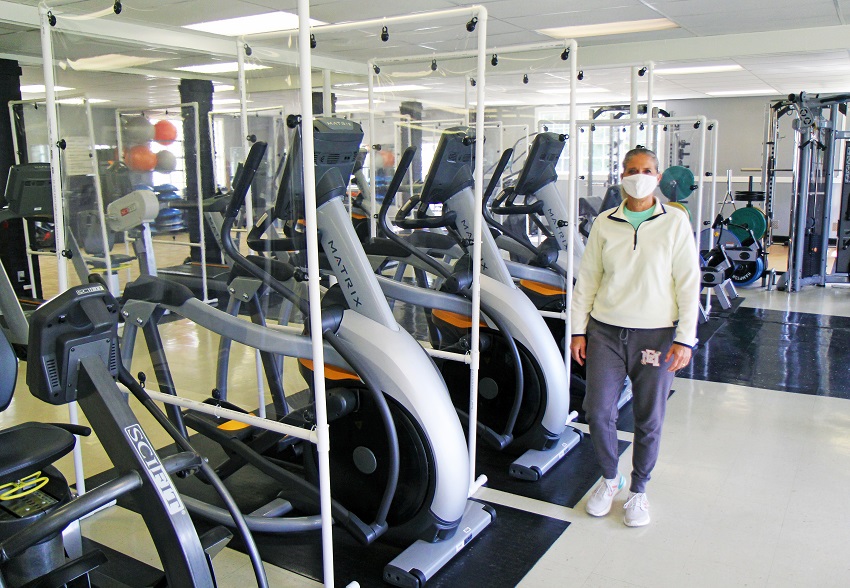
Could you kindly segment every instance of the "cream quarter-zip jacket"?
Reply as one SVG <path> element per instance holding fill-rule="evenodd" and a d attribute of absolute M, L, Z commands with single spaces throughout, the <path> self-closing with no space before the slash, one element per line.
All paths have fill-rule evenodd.
<path fill-rule="evenodd" d="M 675 342 L 691 347 L 695 346 L 700 288 L 700 268 L 692 229 L 686 213 L 674 207 L 666 207 L 656 198 L 653 214 L 635 229 L 624 216 L 625 201 L 616 209 L 602 213 L 594 222 L 580 266 L 572 300 L 571 317 L 571 331 L 573 335 L 585 335 L 589 317 L 606 324 L 625 328 L 648 329 L 676 326 Z"/>

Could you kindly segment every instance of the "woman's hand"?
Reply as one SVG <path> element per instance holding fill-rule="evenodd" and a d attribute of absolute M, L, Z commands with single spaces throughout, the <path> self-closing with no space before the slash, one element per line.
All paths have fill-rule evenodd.
<path fill-rule="evenodd" d="M 673 343 L 665 358 L 665 363 L 673 359 L 668 371 L 673 372 L 685 367 L 689 364 L 692 354 L 691 348 L 677 343 Z"/>
<path fill-rule="evenodd" d="M 570 344 L 570 350 L 572 358 L 580 365 L 584 366 L 584 361 L 586 357 L 586 336 L 572 336 Z"/>

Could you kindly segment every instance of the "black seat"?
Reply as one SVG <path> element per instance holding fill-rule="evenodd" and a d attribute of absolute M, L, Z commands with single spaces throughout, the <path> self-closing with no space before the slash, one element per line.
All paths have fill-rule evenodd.
<path fill-rule="evenodd" d="M 68 431 L 53 425 L 32 422 L 22 424 L 0 431 L 0 485 L 20 479 L 53 463 L 70 452 L 75 445 L 75 436 Z M 4 333 L 0 332 L 0 411 L 5 410 L 11 401 L 13 395 L 17 377 L 17 358 Z"/>

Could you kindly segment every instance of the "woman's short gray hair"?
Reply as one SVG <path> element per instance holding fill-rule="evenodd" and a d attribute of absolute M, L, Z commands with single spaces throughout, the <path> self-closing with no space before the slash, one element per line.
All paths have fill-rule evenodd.
<path fill-rule="evenodd" d="M 638 146 L 626 152 L 623 162 L 623 170 L 627 169 L 629 160 L 634 157 L 640 155 L 647 155 L 651 157 L 655 166 L 657 172 L 659 168 L 659 160 L 655 152 L 642 146 Z"/>

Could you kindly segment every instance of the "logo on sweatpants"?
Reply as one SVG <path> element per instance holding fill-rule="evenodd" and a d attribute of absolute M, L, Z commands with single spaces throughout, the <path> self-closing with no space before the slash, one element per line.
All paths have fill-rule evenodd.
<path fill-rule="evenodd" d="M 642 350 L 642 353 L 641 365 L 651 365 L 656 367 L 660 367 L 660 351 L 650 350 L 652 349 Z"/>

